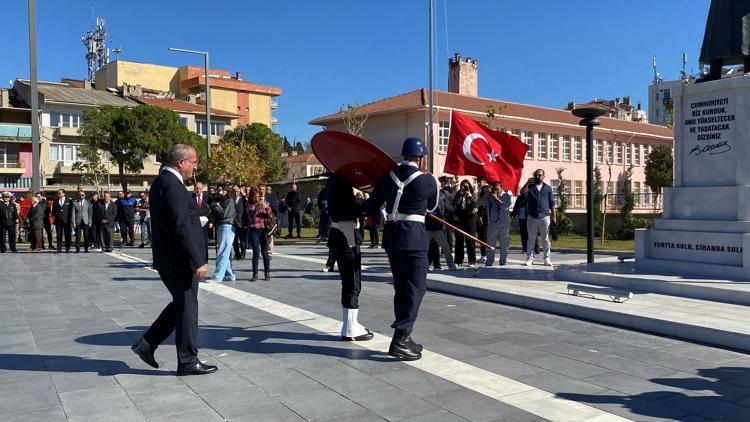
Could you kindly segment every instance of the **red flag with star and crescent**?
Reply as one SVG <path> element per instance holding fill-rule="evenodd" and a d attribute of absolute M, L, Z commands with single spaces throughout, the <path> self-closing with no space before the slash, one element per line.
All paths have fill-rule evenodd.
<path fill-rule="evenodd" d="M 506 133 L 493 130 L 456 111 L 452 110 L 447 154 L 443 172 L 460 176 L 467 175 L 485 177 L 490 184 L 497 181 L 502 183 L 503 188 L 516 194 L 522 174 L 524 161 L 528 146 L 516 137 Z"/>

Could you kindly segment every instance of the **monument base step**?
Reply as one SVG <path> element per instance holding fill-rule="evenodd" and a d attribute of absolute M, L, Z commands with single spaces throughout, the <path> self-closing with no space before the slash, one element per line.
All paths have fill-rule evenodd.
<path fill-rule="evenodd" d="M 689 274 L 694 277 L 709 277 L 722 280 L 727 279 L 746 282 L 750 280 L 750 268 L 730 265 L 714 264 L 695 262 L 690 262 L 651 258 L 636 258 L 635 268 L 641 271 L 650 271 L 658 273 L 675 274 Z"/>
<path fill-rule="evenodd" d="M 567 294 L 568 281 L 529 279 L 518 279 L 519 271 L 511 269 L 493 269 L 482 269 L 475 277 L 458 273 L 443 274 L 431 273 L 428 277 L 428 288 L 432 290 L 521 307 L 668 336 L 750 352 L 750 327 L 747 323 L 750 318 L 750 308 L 740 305 L 651 293 L 635 294 L 631 300 L 621 303 L 576 296 Z"/>
<path fill-rule="evenodd" d="M 750 233 L 750 221 L 737 221 L 715 220 L 683 220 L 663 218 L 656 218 L 653 223 L 653 229 L 658 230 L 681 231 L 706 232 L 729 233 Z"/>
<path fill-rule="evenodd" d="M 625 263 L 606 263 L 571 265 L 560 266 L 556 268 L 555 275 L 557 280 L 608 287 L 632 291 L 636 293 L 655 293 L 663 295 L 750 306 L 750 283 L 719 278 L 703 278 L 674 275 L 664 271 L 639 270 L 633 262 Z M 660 269 L 665 268 L 660 260 L 656 266 Z"/>

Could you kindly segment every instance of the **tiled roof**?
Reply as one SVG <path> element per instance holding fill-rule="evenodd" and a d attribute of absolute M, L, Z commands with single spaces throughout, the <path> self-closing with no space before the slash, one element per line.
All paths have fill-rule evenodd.
<path fill-rule="evenodd" d="M 316 157 L 312 154 L 300 154 L 296 155 L 292 155 L 280 158 L 288 164 L 292 164 L 307 163 L 313 160 L 313 163 L 319 163 Z"/>
<path fill-rule="evenodd" d="M 210 75 L 210 84 L 212 88 L 222 88 L 237 91 L 251 92 L 273 96 L 279 96 L 282 92 L 281 88 L 270 86 L 261 85 L 245 81 L 232 78 L 218 78 Z M 197 86 L 205 86 L 205 76 L 196 76 L 181 81 L 181 86 L 184 88 L 189 88 Z"/>
<path fill-rule="evenodd" d="M 137 103 L 129 99 L 121 97 L 107 91 L 72 87 L 66 84 L 39 81 L 38 86 L 38 92 L 44 96 L 46 103 L 60 103 L 93 106 L 109 105 L 116 106 L 127 106 L 132 107 L 137 105 Z M 30 86 L 29 80 L 17 80 L 23 85 Z"/>
<path fill-rule="evenodd" d="M 136 101 L 146 104 L 168 109 L 181 113 L 201 115 L 205 115 L 206 106 L 175 99 L 144 97 L 135 98 Z M 233 119 L 237 119 L 243 117 L 242 115 L 222 110 L 211 108 L 211 115 L 214 116 L 225 117 Z"/>
<path fill-rule="evenodd" d="M 500 118 L 519 119 L 540 122 L 548 122 L 572 125 L 578 125 L 580 119 L 572 115 L 570 111 L 516 103 L 441 91 L 433 89 L 433 105 L 457 110 L 478 112 L 483 114 L 490 104 L 496 108 L 505 107 L 502 111 Z M 386 98 L 363 105 L 365 111 L 370 115 L 379 115 L 401 111 L 422 109 L 428 106 L 428 94 L 426 89 L 418 89 L 395 96 Z M 672 129 L 656 125 L 602 117 L 600 128 L 631 132 L 667 138 L 673 138 L 673 133 Z M 314 119 L 309 124 L 324 126 L 329 123 L 342 120 L 342 113 L 339 112 Z"/>

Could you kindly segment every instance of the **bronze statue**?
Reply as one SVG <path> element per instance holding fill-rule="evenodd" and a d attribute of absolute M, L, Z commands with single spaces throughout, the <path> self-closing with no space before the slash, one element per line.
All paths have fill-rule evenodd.
<path fill-rule="evenodd" d="M 750 0 L 712 0 L 708 15 L 700 57 L 700 64 L 708 64 L 710 68 L 708 73 L 696 82 L 703 82 L 721 79 L 722 66 L 744 64 L 746 74 L 750 69 Z"/>

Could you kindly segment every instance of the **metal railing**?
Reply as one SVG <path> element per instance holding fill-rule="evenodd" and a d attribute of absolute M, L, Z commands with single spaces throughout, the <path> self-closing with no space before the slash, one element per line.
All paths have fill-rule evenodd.
<path fill-rule="evenodd" d="M 11 169 L 16 169 L 25 168 L 25 162 L 21 160 L 7 160 L 3 161 L 0 161 L 0 168 Z"/>
<path fill-rule="evenodd" d="M 652 211 L 660 212 L 663 206 L 662 199 L 662 195 L 658 195 L 654 193 L 633 193 L 635 201 L 634 208 L 635 211 Z M 566 194 L 568 202 L 567 211 L 585 211 L 586 207 L 586 194 Z M 608 211 L 619 211 L 623 204 L 624 194 L 605 194 L 602 206 Z M 559 204 L 559 197 L 556 195 L 555 201 Z"/>

